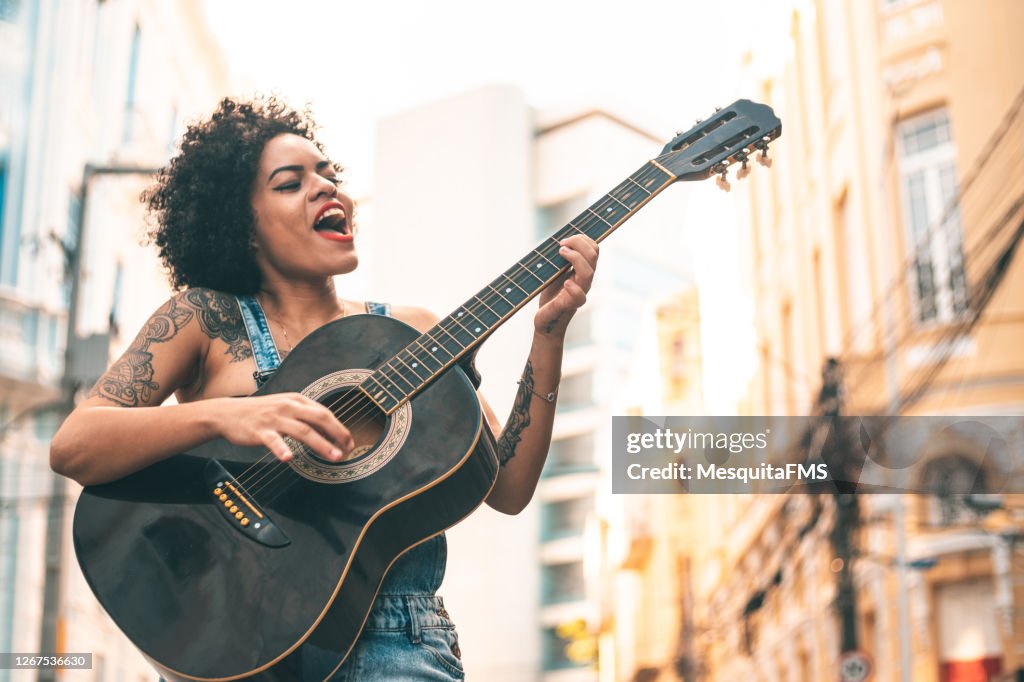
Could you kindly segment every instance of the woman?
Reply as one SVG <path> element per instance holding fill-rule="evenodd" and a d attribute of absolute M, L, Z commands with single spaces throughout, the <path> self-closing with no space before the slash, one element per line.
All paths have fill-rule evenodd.
<path fill-rule="evenodd" d="M 210 119 L 188 128 L 178 153 L 145 197 L 158 220 L 152 234 L 177 293 L 153 314 L 131 345 L 67 419 L 51 444 L 52 469 L 87 486 L 112 481 L 211 439 L 223 438 L 239 446 L 265 446 L 283 461 L 292 456 L 284 437 L 300 440 L 325 460 L 341 461 L 355 446 L 351 432 L 326 407 L 297 393 L 250 396 L 267 374 L 307 334 L 331 321 L 360 311 L 389 314 L 424 332 L 438 319 L 421 308 L 352 301 L 338 296 L 332 276 L 352 272 L 357 266 L 355 205 L 340 187 L 337 166 L 326 158 L 308 113 L 298 112 L 270 97 L 247 102 L 224 99 Z M 535 318 L 535 334 L 511 415 L 503 429 L 485 402 L 483 411 L 498 437 L 500 472 L 486 503 L 503 513 L 518 514 L 532 498 L 549 445 L 566 327 L 576 310 L 585 302 L 598 257 L 597 243 L 581 235 L 566 239 L 559 253 L 573 266 L 561 282 L 543 291 Z M 359 641 L 333 679 L 462 679 L 455 631 L 436 592 L 444 571 L 446 552 L 443 534 L 408 550 L 389 570 Z M 173 392 L 178 405 L 161 406 Z M 398 595 L 417 595 L 417 599 L 397 599 Z"/>

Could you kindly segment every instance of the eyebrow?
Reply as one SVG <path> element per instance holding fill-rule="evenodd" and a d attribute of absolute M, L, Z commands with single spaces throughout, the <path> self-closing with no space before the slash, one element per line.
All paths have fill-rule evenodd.
<path fill-rule="evenodd" d="M 267 183 L 271 181 L 275 175 L 281 172 L 292 171 L 301 172 L 305 170 L 304 165 L 285 165 L 287 166 L 282 166 L 274 170 L 268 177 Z M 319 171 L 331 165 L 331 162 L 327 160 L 319 161 L 315 166 L 315 170 Z"/>

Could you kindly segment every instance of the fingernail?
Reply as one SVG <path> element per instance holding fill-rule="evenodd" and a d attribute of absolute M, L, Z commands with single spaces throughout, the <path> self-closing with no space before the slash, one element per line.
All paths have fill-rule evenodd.
<path fill-rule="evenodd" d="M 339 448 L 332 448 L 330 452 L 331 457 L 336 459 L 342 457 L 343 453 L 342 452 Z"/>
<path fill-rule="evenodd" d="M 280 454 L 281 458 L 286 460 L 291 458 L 292 454 L 290 450 L 286 449 L 281 449 Z"/>

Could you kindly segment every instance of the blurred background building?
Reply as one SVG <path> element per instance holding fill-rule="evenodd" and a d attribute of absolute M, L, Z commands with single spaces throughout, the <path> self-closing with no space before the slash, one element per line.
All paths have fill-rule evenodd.
<path fill-rule="evenodd" d="M 167 162 L 187 117 L 210 110 L 227 88 L 225 60 L 207 29 L 201 2 L 58 0 L 4 0 L 0 5 L 0 423 L 0 652 L 94 652 L 94 670 L 60 673 L 68 679 L 123 680 L 155 679 L 152 670 L 103 613 L 81 578 L 70 544 L 70 523 L 77 486 L 49 472 L 49 440 L 59 424 L 76 382 L 88 387 L 105 368 L 109 353 L 120 353 L 168 288 L 153 252 L 139 245 L 145 231 L 138 195 L 149 182 L 152 169 Z M 71 266 L 77 251 L 81 256 L 76 330 L 68 376 L 63 373 L 72 287 Z M 0 681 L 36 679 L 36 671 L 0 670 Z"/>
<path fill-rule="evenodd" d="M 1021 415 L 1024 404 L 1024 297 L 1024 262 L 1014 256 L 1024 229 L 1024 57 L 1017 34 L 1024 21 L 1024 6 L 1014 1 L 966 3 L 936 0 L 808 0 L 777 8 L 789 30 L 762 32 L 745 57 L 745 90 L 772 105 L 785 123 L 774 167 L 741 186 L 750 288 L 755 298 L 760 362 L 748 402 L 751 414 Z M 696 649 L 689 665 L 704 680 L 836 680 L 839 653 L 859 649 L 872 660 L 874 680 L 955 682 L 1012 679 L 1024 666 L 1024 559 L 1020 545 L 1020 500 L 1014 496 L 970 495 L 975 480 L 1006 480 L 985 461 L 987 441 L 967 436 L 930 442 L 919 454 L 936 480 L 918 482 L 934 495 L 724 497 L 692 500 L 705 546 L 695 552 Z M 1020 432 L 1010 437 L 1011 457 L 1024 454 L 1024 438 Z"/>
<path fill-rule="evenodd" d="M 601 246 L 601 275 L 568 334 L 553 442 L 534 504 L 514 519 L 483 509 L 449 533 L 451 552 L 443 594 L 459 626 L 468 677 L 489 680 L 597 680 L 598 648 L 632 662 L 636 645 L 647 641 L 645 629 L 616 610 L 621 588 L 641 595 L 641 585 L 627 585 L 605 561 L 611 534 L 631 523 L 650 545 L 654 537 L 645 501 L 614 498 L 607 493 L 611 415 L 627 410 L 661 413 L 665 408 L 660 377 L 665 369 L 679 402 L 699 399 L 699 323 L 683 223 L 687 211 L 682 193 L 666 193 Z M 388 299 L 408 301 L 446 313 L 517 258 L 578 215 L 659 150 L 665 141 L 610 111 L 597 109 L 555 114 L 533 111 L 518 88 L 493 85 L 386 118 L 379 127 L 372 228 L 365 231 L 371 260 L 369 290 Z M 477 363 L 484 378 L 481 389 L 502 419 L 509 412 L 532 336 L 532 306 L 501 329 L 483 348 Z M 618 621 L 629 640 L 608 638 Z M 623 562 L 627 555 L 650 551 L 622 546 Z"/>

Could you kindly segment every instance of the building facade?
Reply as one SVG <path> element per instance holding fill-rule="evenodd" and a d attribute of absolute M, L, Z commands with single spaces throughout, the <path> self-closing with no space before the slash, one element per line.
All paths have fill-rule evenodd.
<path fill-rule="evenodd" d="M 924 476 L 914 486 L 931 494 L 863 496 L 858 512 L 840 521 L 842 499 L 828 495 L 746 497 L 701 501 L 720 509 L 711 533 L 727 538 L 696 559 L 698 679 L 835 680 L 841 652 L 858 649 L 872 660 L 872 680 L 939 682 L 1006 679 L 1024 666 L 1019 499 L 1013 495 L 989 495 L 950 481 L 1007 481 L 1015 472 L 985 461 L 985 444 L 957 423 L 970 416 L 1021 415 L 1024 407 L 1024 357 L 1016 350 L 1024 340 L 1024 261 L 1013 257 L 1024 226 L 1024 66 L 1016 28 L 1024 24 L 1024 7 L 1014 2 L 961 3 L 941 0 L 804 0 L 773 10 L 773 23 L 745 58 L 745 88 L 774 107 L 784 124 L 771 173 L 756 173 L 740 187 L 746 207 L 746 252 L 757 316 L 759 368 L 751 387 L 751 414 L 821 415 L 822 369 L 830 357 L 840 362 L 842 410 L 851 415 L 933 416 L 932 427 L 951 430 L 902 455 L 921 459 Z M 1014 421 L 1004 434 L 1008 461 L 1022 456 L 1024 430 Z M 841 593 L 843 575 L 852 579 L 852 599 Z"/>
<path fill-rule="evenodd" d="M 0 3 L 0 267 L 0 408 L 4 425 L 0 440 L 0 650 L 11 652 L 57 651 L 94 653 L 93 671 L 58 671 L 60 679 L 155 679 L 154 672 L 100 609 L 79 573 L 71 546 L 70 525 L 78 486 L 49 472 L 49 441 L 66 411 L 68 380 L 96 379 L 111 353 L 120 354 L 139 326 L 168 291 L 153 250 L 139 246 L 146 228 L 138 198 L 153 170 L 168 161 L 187 118 L 211 109 L 228 84 L 224 60 L 207 30 L 202 2 L 163 3 L 146 0 L 8 0 Z M 65 351 L 72 276 L 68 266 L 73 250 L 81 252 L 76 336 L 88 339 L 65 375 Z M 36 678 L 34 671 L 0 670 L 0 681 Z"/>

